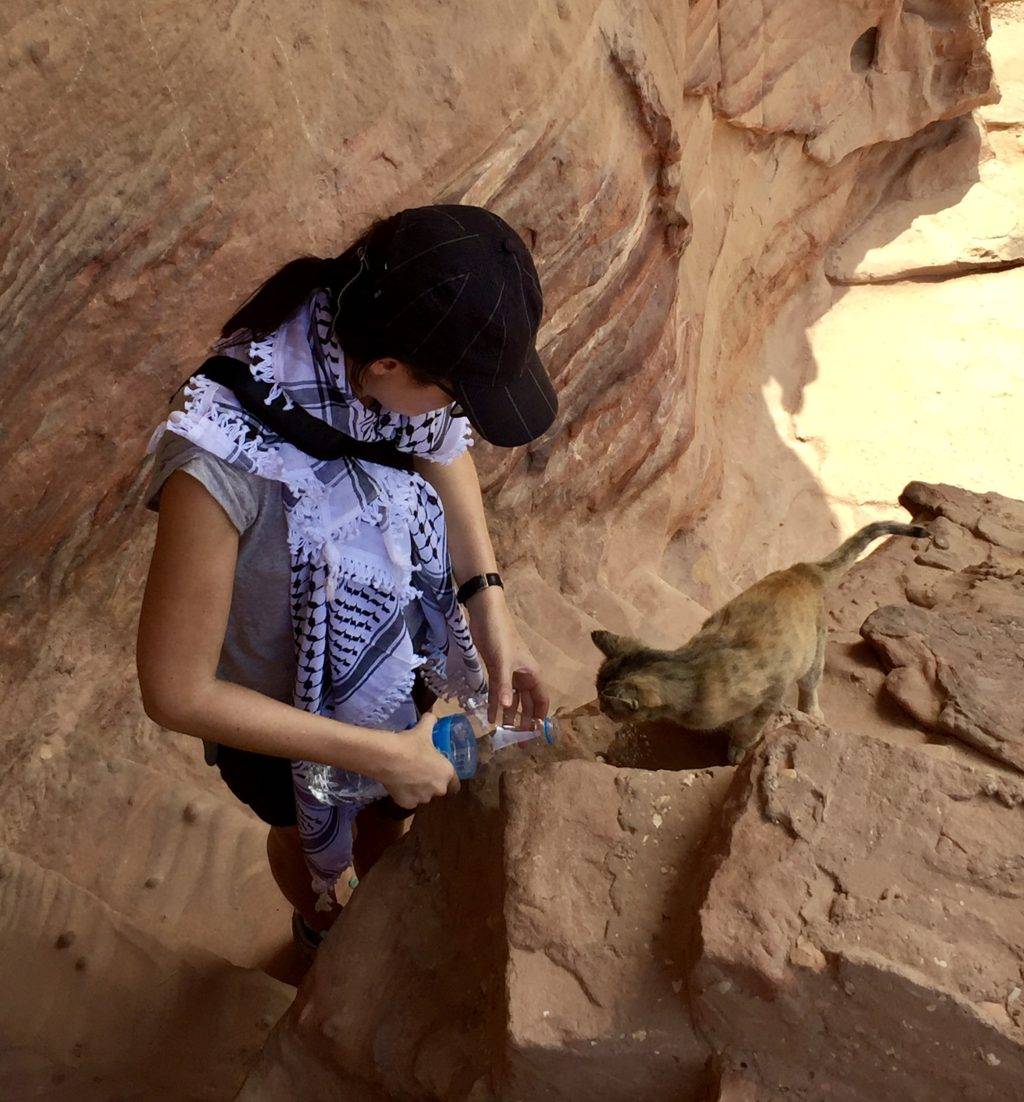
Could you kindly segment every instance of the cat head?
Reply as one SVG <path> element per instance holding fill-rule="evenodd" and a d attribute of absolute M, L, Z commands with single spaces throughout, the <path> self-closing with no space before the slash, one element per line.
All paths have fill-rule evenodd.
<path fill-rule="evenodd" d="M 630 721 L 642 722 L 673 717 L 686 709 L 693 690 L 679 660 L 664 652 L 651 649 L 634 639 L 604 631 L 595 631 L 590 638 L 606 657 L 598 671 L 596 682 L 599 706 L 605 715 L 620 722 Z"/>

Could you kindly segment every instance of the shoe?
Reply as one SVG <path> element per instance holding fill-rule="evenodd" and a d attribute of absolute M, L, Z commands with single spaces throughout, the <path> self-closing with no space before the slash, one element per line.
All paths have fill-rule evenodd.
<path fill-rule="evenodd" d="M 298 947 L 309 954 L 314 954 L 322 942 L 325 934 L 312 928 L 297 910 L 292 914 L 292 928 L 293 940 Z"/>

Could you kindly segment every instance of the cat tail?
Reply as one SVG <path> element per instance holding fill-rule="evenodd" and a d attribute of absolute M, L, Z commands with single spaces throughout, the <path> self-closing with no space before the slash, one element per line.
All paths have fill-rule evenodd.
<path fill-rule="evenodd" d="M 815 564 L 827 574 L 830 581 L 839 577 L 854 564 L 860 555 L 871 543 L 885 535 L 900 535 L 918 538 L 927 537 L 931 535 L 925 527 L 896 522 L 878 522 L 867 525 L 844 542 L 830 555 Z"/>

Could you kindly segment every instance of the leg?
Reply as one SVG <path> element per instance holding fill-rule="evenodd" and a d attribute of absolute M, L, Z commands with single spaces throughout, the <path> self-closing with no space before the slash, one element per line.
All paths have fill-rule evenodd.
<path fill-rule="evenodd" d="M 272 874 L 282 893 L 309 926 L 318 931 L 327 931 L 341 912 L 341 906 L 334 906 L 328 911 L 316 911 L 317 895 L 312 886 L 310 870 L 305 860 L 301 838 L 297 827 L 271 827 L 267 841 L 268 858 Z M 374 804 L 362 810 L 356 818 L 354 850 L 354 863 L 357 876 L 363 877 L 387 848 L 407 832 L 411 824 L 411 818 L 399 822 L 380 815 Z"/>
<path fill-rule="evenodd" d="M 381 814 L 377 804 L 371 804 L 360 812 L 356 820 L 356 828 L 354 850 L 354 865 L 357 876 L 361 879 L 391 845 L 400 839 L 411 827 L 412 817 L 401 820 L 390 819 Z"/>
<path fill-rule="evenodd" d="M 823 720 L 824 716 L 818 700 L 818 688 L 824 669 L 826 638 L 826 628 L 824 622 L 820 620 L 815 655 L 811 665 L 805 674 L 798 680 L 799 710 L 817 720 Z"/>
<path fill-rule="evenodd" d="M 773 696 L 745 716 L 739 718 L 729 725 L 729 761 L 733 764 L 739 763 L 750 749 L 757 745 L 761 738 L 765 725 L 780 708 L 782 701 L 782 694 Z"/>
<path fill-rule="evenodd" d="M 317 894 L 312 889 L 310 873 L 305 861 L 301 841 L 297 827 L 275 827 L 270 828 L 267 841 L 268 858 L 272 874 L 282 893 L 292 906 L 312 928 L 318 931 L 324 931 L 330 928 L 340 912 L 340 907 L 334 907 L 329 911 L 316 911 Z"/>

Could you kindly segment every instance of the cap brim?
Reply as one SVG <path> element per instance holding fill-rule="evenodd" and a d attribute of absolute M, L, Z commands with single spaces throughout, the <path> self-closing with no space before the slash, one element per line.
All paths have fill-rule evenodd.
<path fill-rule="evenodd" d="M 453 388 L 455 396 L 476 431 L 488 442 L 501 447 L 513 447 L 526 444 L 540 437 L 552 426 L 558 411 L 557 397 L 549 377 L 535 349 L 531 354 L 525 371 L 511 382 L 489 386 L 470 381 L 458 381 Z"/>

